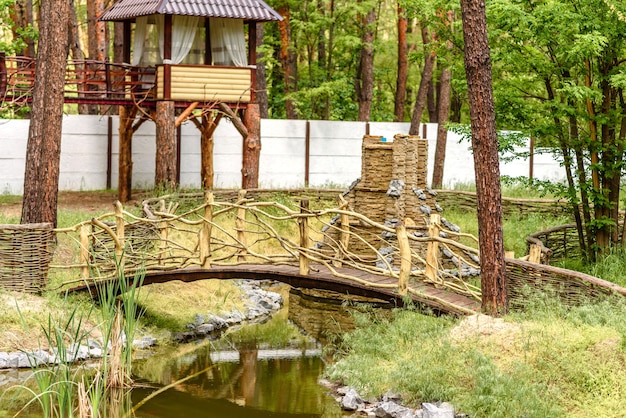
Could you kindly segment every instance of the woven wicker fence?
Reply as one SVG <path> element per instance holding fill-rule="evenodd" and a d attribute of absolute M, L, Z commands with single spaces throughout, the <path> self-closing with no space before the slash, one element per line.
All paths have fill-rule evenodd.
<path fill-rule="evenodd" d="M 563 200 L 543 199 L 519 199 L 502 197 L 502 208 L 504 216 L 519 215 L 526 215 L 530 213 L 558 215 L 569 215 L 571 211 L 568 202 Z M 476 210 L 477 204 L 475 192 L 470 192 L 450 190 L 437 190 L 437 199 L 439 204 L 445 209 L 453 209 L 462 211 L 471 210 Z"/>
<path fill-rule="evenodd" d="M 6 225 L 0 225 L 0 287 L 6 290 L 36 293 L 42 292 L 47 283 L 48 267 L 53 254 L 53 233 L 52 224 L 48 223 L 40 224 Z"/>
<path fill-rule="evenodd" d="M 560 268 L 513 259 L 507 259 L 506 263 L 509 304 L 512 309 L 526 307 L 528 300 L 528 292 L 539 290 L 548 294 L 556 296 L 565 304 L 571 306 L 578 305 L 602 296 L 606 296 L 617 293 L 626 296 L 626 289 L 615 284 L 586 274 Z"/>

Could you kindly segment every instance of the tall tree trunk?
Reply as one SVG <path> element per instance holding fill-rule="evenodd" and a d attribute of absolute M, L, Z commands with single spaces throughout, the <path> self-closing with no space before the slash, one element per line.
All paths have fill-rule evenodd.
<path fill-rule="evenodd" d="M 242 189 L 258 188 L 259 164 L 261 148 L 260 126 L 260 122 L 258 105 L 251 103 L 247 107 L 244 114 L 244 123 L 247 129 L 247 135 L 244 139 L 242 161 Z"/>
<path fill-rule="evenodd" d="M 437 138 L 434 161 L 432 184 L 432 188 L 438 189 L 442 187 L 445 159 L 447 140 L 447 124 L 449 117 L 451 90 L 451 78 L 452 72 L 450 68 L 445 68 L 442 72 L 440 80 L 440 91 L 438 97 L 438 123 Z"/>
<path fill-rule="evenodd" d="M 438 123 L 437 100 L 439 89 L 439 83 L 436 83 L 434 79 L 431 78 L 428 88 L 427 97 L 427 109 L 430 123 Z"/>
<path fill-rule="evenodd" d="M 461 114 L 463 102 L 461 95 L 454 89 L 452 89 L 451 96 L 451 103 L 450 116 L 449 120 L 453 123 L 461 123 Z"/>
<path fill-rule="evenodd" d="M 283 72 L 284 88 L 284 92 L 286 96 L 296 91 L 296 59 L 292 44 L 290 18 L 290 10 L 288 5 L 284 5 L 278 8 L 278 12 L 283 16 L 283 20 L 278 22 L 280 37 L 280 52 L 279 56 Z M 297 112 L 293 100 L 286 98 L 285 102 L 287 119 L 297 119 Z"/>
<path fill-rule="evenodd" d="M 374 30 L 373 25 L 376 18 L 376 9 L 371 9 L 362 20 L 363 30 L 362 39 L 362 43 L 360 51 L 360 60 L 359 67 L 357 72 L 356 87 L 357 98 L 359 107 L 358 112 L 358 121 L 369 121 L 373 97 L 373 89 L 374 81 L 373 72 L 374 50 L 373 44 L 374 40 Z"/>
<path fill-rule="evenodd" d="M 406 88 L 408 73 L 408 45 L 407 41 L 408 23 L 405 10 L 398 3 L 397 10 L 398 19 L 397 23 L 398 37 L 398 58 L 397 69 L 396 90 L 394 108 L 395 120 L 401 123 L 404 119 L 404 111 L 406 99 Z"/>
<path fill-rule="evenodd" d="M 69 0 L 68 17 L 69 42 L 72 59 L 78 62 L 75 63 L 75 69 L 77 76 L 77 82 L 78 80 L 77 88 L 79 97 L 84 97 L 84 94 L 80 91 L 84 89 L 84 77 L 85 73 L 84 56 L 81 46 L 78 25 L 78 20 L 76 14 L 76 6 L 74 0 Z M 78 114 L 89 114 L 89 106 L 85 104 L 78 104 Z"/>
<path fill-rule="evenodd" d="M 426 106 L 428 91 L 432 81 L 435 59 L 435 51 L 430 49 L 431 37 L 426 27 L 422 25 L 422 39 L 425 51 L 425 60 L 420 83 L 412 115 L 409 133 L 411 135 L 419 135 L 419 129 L 423 112 Z"/>
<path fill-rule="evenodd" d="M 32 114 L 28 137 L 21 223 L 51 222 L 56 227 L 58 190 L 64 95 L 64 86 L 68 52 L 67 0 L 47 0 L 41 4 L 41 19 L 32 107 Z"/>
<path fill-rule="evenodd" d="M 100 62 L 104 62 L 107 56 L 108 42 L 109 38 L 108 31 L 108 22 L 97 21 L 105 9 L 105 0 L 89 0 L 87 3 L 87 18 L 88 40 L 88 51 L 89 59 Z M 99 114 L 99 105 L 89 105 L 89 114 Z M 90 91 L 97 91 L 104 90 L 102 86 L 93 84 L 88 86 Z M 98 64 L 91 64 L 93 71 L 97 70 Z M 100 79 L 99 81 L 104 81 L 104 79 Z"/>
<path fill-rule="evenodd" d="M 465 66 L 470 104 L 470 114 L 473 150 L 476 178 L 481 274 L 482 308 L 485 313 L 492 315 L 504 315 L 508 309 L 507 281 L 504 255 L 498 150 L 496 131 L 490 56 L 487 34 L 485 3 L 477 0 L 461 0 L 461 4 L 465 51 Z"/>
<path fill-rule="evenodd" d="M 158 101 L 156 105 L 156 143 L 155 178 L 155 188 L 159 188 L 169 190 L 176 188 L 177 184 L 176 153 L 177 147 L 175 131 L 175 107 L 173 101 Z"/>
<path fill-rule="evenodd" d="M 266 69 L 264 57 L 265 54 L 257 47 L 256 81 L 257 92 L 256 93 L 256 100 L 259 106 L 259 113 L 261 118 L 269 118 L 269 104 L 267 90 L 267 82 Z M 257 24 L 256 29 L 257 45 L 263 45 L 264 41 L 264 30 L 262 24 Z"/>

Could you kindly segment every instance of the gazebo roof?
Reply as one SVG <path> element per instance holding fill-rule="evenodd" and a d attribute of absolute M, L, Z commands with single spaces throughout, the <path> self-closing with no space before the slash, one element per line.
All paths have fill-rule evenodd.
<path fill-rule="evenodd" d="M 107 21 L 117 21 L 132 20 L 137 17 L 156 14 L 171 15 L 181 15 L 207 17 L 232 18 L 256 21 L 275 21 L 282 20 L 281 16 L 262 0 L 118 0 L 101 15 L 100 20 Z"/>

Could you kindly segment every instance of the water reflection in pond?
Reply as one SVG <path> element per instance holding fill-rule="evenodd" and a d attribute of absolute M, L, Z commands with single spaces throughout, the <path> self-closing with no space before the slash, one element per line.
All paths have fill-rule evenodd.
<path fill-rule="evenodd" d="M 249 325 L 228 333 L 217 341 L 204 341 L 182 345 L 163 350 L 152 357 L 135 362 L 133 368 L 139 383 L 146 383 L 145 387 L 134 388 L 132 392 L 132 400 L 135 405 L 155 390 L 186 377 L 190 378 L 148 401 L 136 411 L 136 417 L 188 417 L 192 416 L 215 417 L 338 417 L 343 414 L 332 396 L 317 382 L 323 371 L 322 344 L 331 335 L 352 328 L 351 319 L 346 308 L 337 303 L 324 303 L 296 294 L 289 294 L 282 288 L 286 303 L 284 308 L 269 321 L 263 324 Z"/>

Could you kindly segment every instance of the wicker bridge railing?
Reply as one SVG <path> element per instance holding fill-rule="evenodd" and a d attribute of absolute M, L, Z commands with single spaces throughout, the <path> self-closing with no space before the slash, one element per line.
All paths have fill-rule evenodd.
<path fill-rule="evenodd" d="M 58 242 L 73 250 L 56 254 L 50 268 L 50 276 L 75 277 L 74 282 L 116 276 L 120 270 L 127 274 L 161 272 L 195 267 L 208 269 L 214 266 L 228 266 L 249 264 L 296 265 L 303 276 L 320 264 L 339 277 L 357 282 L 363 282 L 363 278 L 341 274 L 339 267 L 348 267 L 353 270 L 395 278 L 395 284 L 367 284 L 374 287 L 396 288 L 401 295 L 412 291 L 408 281 L 428 283 L 480 301 L 480 292 L 476 282 L 476 274 L 479 270 L 477 250 L 460 242 L 460 238 L 475 241 L 473 237 L 442 230 L 437 215 L 433 217 L 428 231 L 419 231 L 412 225 L 384 225 L 371 220 L 359 213 L 337 208 L 317 210 L 309 209 L 308 199 L 302 199 L 300 208 L 291 208 L 281 203 L 252 200 L 242 190 L 235 201 L 215 201 L 212 193 L 207 193 L 200 205 L 188 208 L 189 201 L 168 201 L 168 197 L 144 201 L 142 216 L 126 211 L 120 203 L 116 203 L 115 211 L 80 223 L 72 227 L 55 230 Z M 444 261 L 439 256 L 440 250 L 448 255 Z"/>

